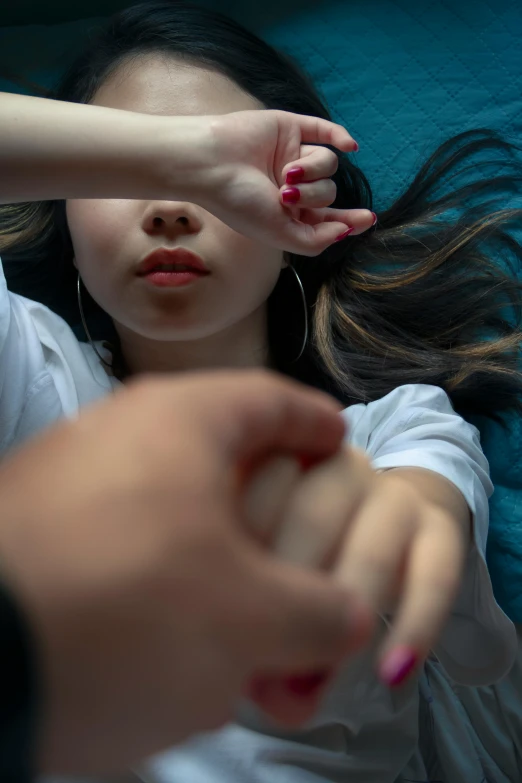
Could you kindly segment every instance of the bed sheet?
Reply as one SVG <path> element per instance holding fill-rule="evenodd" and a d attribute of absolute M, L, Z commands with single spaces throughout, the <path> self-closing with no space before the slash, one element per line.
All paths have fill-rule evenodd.
<path fill-rule="evenodd" d="M 447 136 L 469 128 L 490 127 L 519 142 L 522 138 L 522 3 L 518 0 L 335 0 L 304 4 L 299 14 L 274 15 L 275 0 L 265 0 L 262 14 L 256 4 L 238 4 L 238 17 L 299 61 L 318 84 L 338 120 L 345 123 L 362 147 L 357 160 L 369 177 L 375 193 L 377 210 L 390 202 L 398 194 L 426 156 Z M 492 502 L 488 558 L 497 599 L 514 621 L 522 622 L 522 424 L 519 417 L 510 417 L 507 431 L 494 422 L 479 422 L 496 489 Z M 0 89 L 34 91 L 36 85 L 50 86 L 100 21 L 93 19 L 60 25 L 0 28 Z M 12 80 L 13 73 L 23 78 L 23 85 Z M 226 11 L 225 4 L 215 2 Z"/>

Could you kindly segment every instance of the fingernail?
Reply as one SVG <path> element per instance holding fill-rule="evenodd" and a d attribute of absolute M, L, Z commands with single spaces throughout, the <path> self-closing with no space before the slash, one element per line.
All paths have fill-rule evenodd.
<path fill-rule="evenodd" d="M 372 225 L 372 227 L 376 225 L 378 218 L 377 214 L 375 212 L 371 212 L 371 215 L 372 213 L 374 219 Z"/>
<path fill-rule="evenodd" d="M 314 456 L 304 454 L 299 457 L 299 463 L 302 471 L 305 472 L 316 465 L 318 461 L 317 457 L 312 457 Z"/>
<path fill-rule="evenodd" d="M 348 236 L 354 231 L 354 227 L 350 227 L 344 232 L 338 236 L 335 240 L 335 242 L 338 242 L 342 240 Z"/>
<path fill-rule="evenodd" d="M 303 697 L 312 695 L 316 691 L 324 686 L 331 675 L 329 671 L 324 670 L 302 675 L 295 675 L 285 678 L 284 683 L 288 691 L 294 695 Z"/>
<path fill-rule="evenodd" d="M 416 665 L 417 659 L 415 652 L 408 647 L 398 647 L 393 650 L 385 657 L 380 666 L 379 671 L 379 675 L 382 681 L 387 685 L 391 687 L 400 685 L 408 676 Z"/>
<path fill-rule="evenodd" d="M 358 152 L 360 148 L 358 143 L 355 140 L 354 143 L 354 147 L 353 152 Z"/>
<path fill-rule="evenodd" d="M 288 204 L 296 204 L 300 199 L 301 195 L 299 189 L 295 187 L 291 187 L 286 189 L 282 191 L 282 199 L 283 203 Z"/>
<path fill-rule="evenodd" d="M 301 182 L 304 176 L 304 169 L 301 167 L 294 167 L 287 172 L 286 177 L 286 183 L 292 185 Z"/>

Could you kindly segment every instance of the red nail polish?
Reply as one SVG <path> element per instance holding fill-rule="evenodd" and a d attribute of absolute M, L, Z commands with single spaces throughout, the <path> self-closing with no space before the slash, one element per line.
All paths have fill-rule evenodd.
<path fill-rule="evenodd" d="M 285 678 L 284 682 L 287 690 L 295 696 L 309 696 L 325 685 L 330 675 L 328 671 L 319 671 L 308 674 L 300 675 L 295 675 Z"/>
<path fill-rule="evenodd" d="M 287 171 L 286 178 L 286 184 L 293 185 L 301 182 L 304 176 L 304 169 L 301 167 L 295 167 Z"/>
<path fill-rule="evenodd" d="M 342 240 L 348 236 L 354 231 L 354 227 L 350 227 L 344 232 L 338 236 L 335 240 L 335 242 L 338 242 Z"/>
<path fill-rule="evenodd" d="M 298 459 L 301 468 L 304 473 L 316 464 L 316 459 L 315 459 L 309 455 L 301 455 Z"/>
<path fill-rule="evenodd" d="M 283 203 L 288 204 L 296 204 L 300 199 L 301 195 L 299 189 L 295 187 L 291 187 L 282 191 L 282 199 Z"/>
<path fill-rule="evenodd" d="M 376 225 L 378 218 L 377 214 L 374 212 L 370 213 L 372 214 L 374 219 L 372 225 L 372 227 Z"/>
<path fill-rule="evenodd" d="M 314 467 L 318 465 L 322 462 L 323 458 L 319 458 L 310 454 L 304 454 L 300 456 L 299 455 L 298 460 L 303 473 Z"/>
<path fill-rule="evenodd" d="M 416 653 L 408 647 L 398 647 L 390 652 L 384 659 L 381 664 L 379 670 L 379 675 L 383 682 L 390 687 L 394 687 L 400 685 L 408 676 L 416 665 L 417 659 Z"/>
<path fill-rule="evenodd" d="M 353 152 L 358 152 L 360 148 L 358 143 L 354 141 L 354 147 Z"/>

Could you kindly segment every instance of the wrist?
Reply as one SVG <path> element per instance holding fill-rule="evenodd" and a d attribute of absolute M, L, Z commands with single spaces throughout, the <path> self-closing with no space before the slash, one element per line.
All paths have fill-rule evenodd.
<path fill-rule="evenodd" d="M 149 173 L 155 181 L 154 187 L 164 199 L 189 201 L 204 206 L 211 200 L 211 193 L 216 191 L 219 171 L 213 151 L 212 132 L 211 128 L 213 118 L 206 116 L 179 116 L 175 117 L 155 116 L 150 124 L 150 164 Z"/>

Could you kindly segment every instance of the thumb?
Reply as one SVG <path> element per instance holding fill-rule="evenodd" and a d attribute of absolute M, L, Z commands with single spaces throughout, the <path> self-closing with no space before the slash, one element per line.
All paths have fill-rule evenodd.
<path fill-rule="evenodd" d="M 254 587 L 252 617 L 256 617 L 250 641 L 252 671 L 258 672 L 293 674 L 307 673 L 311 670 L 338 666 L 346 656 L 361 648 L 369 639 L 373 623 L 371 610 L 345 589 L 341 587 L 325 574 L 309 570 L 277 560 L 272 554 L 252 547 L 252 556 L 249 564 L 250 582 Z"/>

